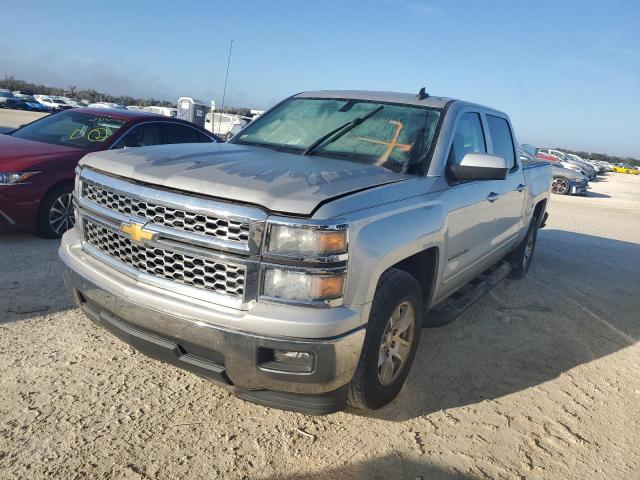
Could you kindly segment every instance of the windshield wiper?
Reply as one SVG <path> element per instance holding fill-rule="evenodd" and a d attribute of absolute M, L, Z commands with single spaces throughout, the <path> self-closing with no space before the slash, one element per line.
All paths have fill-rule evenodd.
<path fill-rule="evenodd" d="M 322 145 L 334 142 L 344 135 L 349 131 L 359 125 L 384 108 L 385 107 L 381 105 L 364 116 L 356 118 L 344 124 L 322 136 L 309 145 L 302 153 L 302 155 L 310 155 Z"/>

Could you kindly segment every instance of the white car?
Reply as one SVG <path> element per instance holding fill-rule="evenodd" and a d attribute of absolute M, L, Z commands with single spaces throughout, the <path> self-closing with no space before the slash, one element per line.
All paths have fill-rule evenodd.
<path fill-rule="evenodd" d="M 56 97 L 61 100 L 62 100 L 69 105 L 74 108 L 86 107 L 89 105 L 88 104 L 79 100 L 67 97 Z"/>
<path fill-rule="evenodd" d="M 206 114 L 205 121 L 205 129 L 213 133 L 226 141 L 241 131 L 244 127 L 250 123 L 249 119 L 236 115 L 217 112 L 213 112 L 213 126 L 212 123 L 212 115 L 211 112 Z"/>
<path fill-rule="evenodd" d="M 58 111 L 73 108 L 73 107 L 63 100 L 56 97 L 48 96 L 40 96 L 39 98 L 35 97 L 38 101 L 40 103 L 50 108 L 54 111 Z"/>
<path fill-rule="evenodd" d="M 172 117 L 177 117 L 177 109 L 172 107 L 152 106 L 148 106 L 141 109 L 144 110 L 143 111 L 160 115 Z"/>
<path fill-rule="evenodd" d="M 115 109 L 126 110 L 126 107 L 123 106 L 115 103 L 105 102 L 95 102 L 97 103 L 92 103 L 87 106 L 90 108 L 98 108 Z"/>

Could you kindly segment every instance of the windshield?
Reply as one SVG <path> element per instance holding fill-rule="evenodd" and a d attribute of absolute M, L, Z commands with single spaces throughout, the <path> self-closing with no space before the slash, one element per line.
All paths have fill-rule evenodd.
<path fill-rule="evenodd" d="M 126 123 L 122 120 L 116 119 L 101 115 L 93 115 L 69 111 L 49 116 L 27 125 L 12 133 L 15 137 L 52 144 L 69 146 L 92 150 L 99 148 Z"/>
<path fill-rule="evenodd" d="M 253 145 L 301 153 L 321 137 L 345 124 L 379 109 L 375 114 L 332 142 L 324 143 L 314 150 L 314 155 L 340 158 L 383 167 L 399 173 L 415 173 L 417 167 L 429 153 L 440 114 L 439 110 L 419 106 L 392 104 L 360 100 L 334 99 L 293 98 L 283 102 L 250 124 L 234 139 L 232 143 Z"/>

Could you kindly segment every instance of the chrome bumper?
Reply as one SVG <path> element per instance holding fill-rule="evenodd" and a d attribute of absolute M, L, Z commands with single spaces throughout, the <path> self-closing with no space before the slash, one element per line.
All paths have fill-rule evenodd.
<path fill-rule="evenodd" d="M 360 326 L 345 333 L 323 338 L 300 338 L 289 335 L 249 332 L 221 325 L 233 316 L 225 308 L 210 304 L 200 311 L 208 313 L 199 317 L 197 306 L 181 305 L 179 299 L 168 298 L 167 294 L 139 283 L 115 271 L 104 270 L 96 260 L 82 252 L 77 233 L 71 231 L 65 234 L 59 253 L 67 267 L 64 275 L 66 284 L 80 308 L 91 319 L 144 353 L 231 387 L 237 395 L 255 402 L 312 413 L 327 413 L 343 407 L 343 387 L 350 382 L 358 362 L 366 330 Z M 313 370 L 308 373 L 278 372 L 260 365 L 258 355 L 260 348 L 314 353 L 315 360 Z M 360 312 L 350 311 L 345 307 L 330 309 L 310 309 L 264 305 L 269 309 L 293 309 L 298 315 L 298 322 L 311 326 L 329 320 L 329 332 L 337 327 L 330 324 L 342 320 L 342 325 L 358 322 Z M 253 312 L 240 311 L 235 321 L 242 324 L 242 316 L 251 315 L 250 324 L 258 320 Z M 277 401 L 272 394 L 265 401 L 259 391 L 278 392 Z M 288 328 L 289 333 L 309 332 L 318 330 Z M 316 398 L 329 410 L 316 409 Z M 264 323 L 270 325 L 275 319 L 264 317 Z M 305 398 L 292 397 L 288 394 L 300 395 Z M 295 406 L 296 402 L 307 406 Z"/>

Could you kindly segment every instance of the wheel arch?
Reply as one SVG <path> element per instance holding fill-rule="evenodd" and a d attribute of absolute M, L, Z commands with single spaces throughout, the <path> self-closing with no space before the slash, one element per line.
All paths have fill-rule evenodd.
<path fill-rule="evenodd" d="M 423 301 L 423 305 L 428 306 L 431 304 L 436 288 L 439 258 L 440 252 L 438 246 L 433 246 L 412 255 L 392 265 L 386 270 L 395 269 L 401 270 L 406 272 L 416 279 L 421 288 Z"/>
<path fill-rule="evenodd" d="M 542 199 L 544 200 L 541 200 L 535 205 L 533 214 L 537 219 L 539 223 L 542 222 L 545 211 L 546 211 L 547 199 Z"/>
<path fill-rule="evenodd" d="M 74 178 L 65 179 L 59 180 L 51 185 L 40 198 L 36 215 L 35 223 L 37 224 L 38 221 L 42 212 L 43 200 L 53 191 L 59 187 L 69 185 L 73 191 L 74 183 Z"/>

